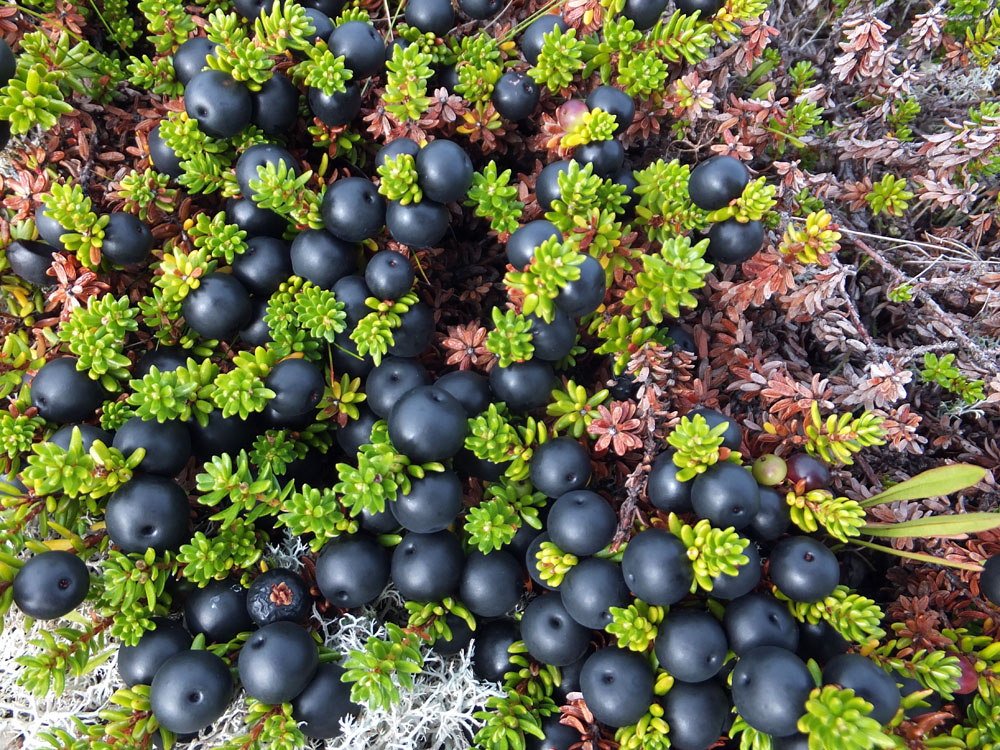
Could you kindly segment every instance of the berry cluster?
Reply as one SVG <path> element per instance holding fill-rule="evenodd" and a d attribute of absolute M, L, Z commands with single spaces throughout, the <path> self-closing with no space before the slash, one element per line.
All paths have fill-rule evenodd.
<path fill-rule="evenodd" d="M 584 704 L 590 738 L 650 749 L 704 750 L 743 730 L 742 747 L 815 750 L 843 704 L 851 708 L 850 736 L 884 747 L 906 696 L 929 686 L 870 656 L 882 612 L 848 587 L 838 546 L 865 524 L 863 507 L 831 493 L 829 466 L 810 454 L 762 455 L 745 467 L 747 441 L 736 419 L 703 405 L 685 411 L 661 445 L 628 432 L 638 386 L 623 364 L 641 349 L 692 363 L 696 342 L 677 320 L 714 266 L 744 263 L 763 247 L 774 191 L 735 156 L 717 155 L 690 166 L 647 159 L 626 147 L 637 99 L 610 79 L 555 107 L 547 161 L 518 191 L 507 184 L 512 168 L 532 170 L 527 147 L 503 174 L 470 143 L 420 130 L 429 78 L 436 75 L 445 96 L 467 95 L 483 129 L 534 132 L 546 91 L 560 93 L 587 62 L 595 68 L 623 60 L 598 33 L 583 43 L 564 16 L 539 11 L 478 59 L 476 44 L 448 46 L 457 67 L 434 57 L 457 23 L 451 0 L 407 0 L 404 34 L 388 40 L 344 0 L 234 0 L 235 13 L 213 12 L 204 33 L 177 44 L 169 64 L 184 100 L 145 134 L 152 175 L 187 189 L 192 201 L 166 244 L 133 212 L 98 214 L 73 186 L 54 187 L 34 212 L 32 239 L 11 240 L 3 251 L 14 276 L 42 288 L 68 253 L 95 272 L 122 274 L 121 301 L 108 294 L 67 310 L 57 336 L 75 356 L 48 356 L 10 401 L 12 416 L 39 420 L 31 451 L 13 451 L 9 482 L 75 545 L 31 554 L 12 579 L 12 601 L 27 617 L 54 621 L 93 598 L 121 641 L 116 667 L 126 686 L 149 686 L 149 742 L 189 741 L 223 717 L 239 685 L 251 699 L 284 712 L 304 738 L 335 738 L 344 718 L 379 709 L 420 665 L 421 646 L 449 655 L 473 645 L 476 676 L 505 686 L 506 698 L 481 708 L 477 744 L 487 750 L 566 749 L 580 742 L 577 709 Z M 489 221 L 506 254 L 486 307 L 494 326 L 460 352 L 462 363 L 482 356 L 484 372 L 445 368 L 429 351 L 452 291 L 427 277 L 420 259 L 470 229 L 467 206 Z M 405 600 L 406 627 L 390 622 L 366 653 L 332 654 L 315 632 L 321 620 L 377 602 L 389 585 Z M 361 145 L 346 133 L 384 77 L 383 107 L 414 134 Z M 662 27 L 667 0 L 596 4 L 620 23 L 620 37 Z M 618 458 L 641 448 L 628 514 L 605 450 L 591 450 L 585 436 L 605 435 Z M 263 549 L 282 532 L 301 536 L 311 551 L 301 571 L 268 565 Z M 717 0 L 675 0 L 677 12 L 706 39 L 724 5 Z M 474 22 L 495 18 L 505 4 L 496 0 L 458 0 L 458 10 Z M 1000 602 L 1000 563 L 988 562 L 978 585 L 989 602 Z M 880 441 L 876 423 L 859 416 L 848 452 Z M 10 81 L 18 68 L 10 48 L 0 41 L 0 81 Z M 653 70 L 682 52 L 643 50 Z M 93 588 L 85 557 L 107 573 Z M 638 230 L 660 248 L 628 246 Z M 591 395 L 597 372 L 619 375 Z"/>

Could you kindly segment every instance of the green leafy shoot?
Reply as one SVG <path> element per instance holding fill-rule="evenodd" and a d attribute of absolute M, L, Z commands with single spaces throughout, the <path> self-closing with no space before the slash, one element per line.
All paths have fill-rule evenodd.
<path fill-rule="evenodd" d="M 531 320 L 509 309 L 502 313 L 499 307 L 494 307 L 490 313 L 495 327 L 487 335 L 486 349 L 497 356 L 499 367 L 507 367 L 515 362 L 523 362 L 531 359 L 534 351 Z"/>
<path fill-rule="evenodd" d="M 547 323 L 551 323 L 555 315 L 554 301 L 563 287 L 569 282 L 578 280 L 580 276 L 580 266 L 584 260 L 584 255 L 576 251 L 567 243 L 560 242 L 556 237 L 550 237 L 536 248 L 533 259 L 525 271 L 508 271 L 504 280 L 508 288 L 519 291 L 524 294 L 523 315 L 536 314 Z"/>
<path fill-rule="evenodd" d="M 397 201 L 402 205 L 421 202 L 422 192 L 419 186 L 414 157 L 407 153 L 402 153 L 392 158 L 387 158 L 377 168 L 377 172 L 380 178 L 378 192 L 390 201 Z"/>
<path fill-rule="evenodd" d="M 680 424 L 667 436 L 667 441 L 675 450 L 673 461 L 680 470 L 677 475 L 679 481 L 687 481 L 704 472 L 709 467 L 718 462 L 727 424 L 723 422 L 711 428 L 701 414 L 695 414 L 693 418 L 681 417 Z"/>
<path fill-rule="evenodd" d="M 473 206 L 476 216 L 489 219 L 491 228 L 497 232 L 513 233 L 517 228 L 524 206 L 522 202 L 517 200 L 518 190 L 516 186 L 510 184 L 511 169 L 499 173 L 496 162 L 491 160 L 481 172 L 474 173 L 473 182 L 468 191 L 468 198 L 465 202 L 465 206 Z"/>

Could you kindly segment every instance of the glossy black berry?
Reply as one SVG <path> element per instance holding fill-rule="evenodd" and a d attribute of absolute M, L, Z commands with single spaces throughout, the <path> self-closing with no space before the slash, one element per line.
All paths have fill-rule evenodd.
<path fill-rule="evenodd" d="M 796 733 L 785 737 L 772 737 L 772 750 L 809 750 L 809 735 L 797 732 Z"/>
<path fill-rule="evenodd" d="M 184 173 L 180 165 L 181 160 L 176 153 L 163 139 L 160 135 L 160 126 L 158 123 L 149 133 L 147 138 L 150 160 L 154 168 L 159 172 L 175 178 Z"/>
<path fill-rule="evenodd" d="M 535 250 L 547 239 L 552 238 L 562 241 L 562 234 L 556 226 L 547 220 L 534 220 L 520 227 L 511 234 L 506 244 L 506 253 L 508 262 L 518 270 L 526 268 L 533 258 Z"/>
<path fill-rule="evenodd" d="M 674 683 L 663 702 L 663 717 L 670 727 L 670 737 L 671 747 L 677 750 L 704 750 L 716 744 L 723 732 L 731 707 L 727 694 L 716 682 L 712 681 L 695 684 L 679 681 Z"/>
<path fill-rule="evenodd" d="M 415 27 L 423 33 L 431 33 L 438 37 L 444 37 L 454 24 L 454 11 L 450 0 L 408 0 L 404 15 L 407 25 Z"/>
<path fill-rule="evenodd" d="M 508 649 L 512 644 L 521 639 L 519 624 L 515 620 L 504 618 L 478 625 L 474 635 L 473 671 L 478 678 L 493 682 L 501 682 L 504 678 L 504 674 L 512 669 L 511 655 Z"/>
<path fill-rule="evenodd" d="M 548 14 L 531 23 L 524 32 L 521 38 L 520 47 L 523 54 L 528 63 L 533 66 L 537 63 L 538 56 L 541 51 L 544 40 L 544 35 L 550 33 L 557 27 L 564 33 L 569 30 L 569 26 L 562 16 L 552 14 Z"/>
<path fill-rule="evenodd" d="M 823 669 L 822 675 L 824 684 L 835 684 L 847 689 L 853 690 L 856 695 L 871 703 L 873 707 L 870 716 L 881 724 L 887 724 L 895 715 L 901 703 L 901 697 L 895 678 L 887 673 L 872 660 L 860 654 L 841 654 L 830 660 Z"/>
<path fill-rule="evenodd" d="M 674 324 L 667 329 L 667 334 L 672 341 L 671 348 L 675 348 L 693 354 L 697 354 L 697 348 L 692 334 L 686 329 L 680 325 Z M 730 433 L 730 429 L 727 429 L 724 438 Z M 738 425 L 733 424 L 738 431 Z M 703 412 L 712 410 L 699 410 Z"/>
<path fill-rule="evenodd" d="M 301 693 L 312 679 L 318 666 L 318 646 L 308 631 L 293 622 L 279 621 L 264 626 L 252 634 L 240 651 L 238 665 L 240 681 L 247 694 L 261 702 L 274 705 L 289 702 Z"/>
<path fill-rule="evenodd" d="M 461 580 L 465 559 L 460 540 L 451 531 L 440 531 L 432 534 L 407 533 L 399 544 L 394 548 L 391 561 L 391 579 L 405 599 L 419 602 L 438 601 L 455 593 Z"/>
<path fill-rule="evenodd" d="M 56 282 L 56 277 L 46 274 L 52 263 L 52 257 L 58 248 L 44 242 L 29 240 L 17 240 L 10 243 L 6 248 L 6 255 L 11 271 L 20 278 L 37 286 L 46 286 Z"/>
<path fill-rule="evenodd" d="M 393 515 L 401 526 L 409 531 L 420 533 L 431 533 L 443 530 L 452 524 L 462 508 L 462 484 L 454 472 L 447 469 L 441 472 L 427 471 L 423 478 L 411 478 L 410 483 L 410 491 L 405 493 L 401 491 L 388 505 Z"/>
<path fill-rule="evenodd" d="M 244 18 L 253 21 L 259 16 L 270 10 L 272 4 L 265 0 L 234 0 L 233 4 L 237 12 Z"/>
<path fill-rule="evenodd" d="M 994 605 L 1000 607 L 1000 555 L 993 555 L 984 562 L 983 566 L 983 570 L 979 577 L 978 584 L 981 595 Z"/>
<path fill-rule="evenodd" d="M 155 628 L 144 633 L 136 646 L 121 645 L 118 650 L 117 669 L 125 684 L 131 687 L 138 684 L 149 685 L 160 667 L 170 658 L 176 654 L 188 650 L 192 642 L 192 637 L 180 623 L 160 617 L 152 618 Z"/>
<path fill-rule="evenodd" d="M 541 318 L 532 314 L 527 317 L 531 324 L 532 342 L 534 348 L 533 357 L 552 362 L 556 362 L 567 356 L 576 342 L 577 334 L 577 326 L 575 321 L 565 313 L 557 309 L 551 322 L 546 322 Z"/>
<path fill-rule="evenodd" d="M 225 643 L 240 633 L 252 630 L 254 625 L 247 611 L 247 591 L 237 580 L 211 580 L 205 587 L 196 589 L 189 594 L 185 603 L 184 618 L 187 629 L 193 634 L 203 633 L 209 642 Z"/>
<path fill-rule="evenodd" d="M 31 382 L 31 405 L 37 408 L 39 416 L 56 423 L 82 422 L 91 417 L 103 400 L 104 390 L 84 372 L 77 369 L 77 357 L 61 357 L 46 362 L 37 372 Z"/>
<path fill-rule="evenodd" d="M 195 75 L 186 86 L 184 95 L 185 109 L 189 117 L 196 121 L 200 130 L 213 138 L 228 139 L 238 134 L 250 123 L 253 109 L 251 96 L 247 86 L 220 70 L 206 70 Z"/>
<path fill-rule="evenodd" d="M 359 21 L 349 21 L 338 26 L 328 40 L 330 51 L 336 56 L 344 55 L 346 66 L 354 72 L 354 81 L 377 74 L 383 68 L 385 60 L 385 46 L 382 38 L 370 23 Z"/>
<path fill-rule="evenodd" d="M 441 241 L 449 227 L 449 216 L 447 208 L 442 204 L 426 198 L 418 203 L 401 204 L 397 201 L 390 201 L 386 210 L 385 224 L 390 234 L 396 241 L 409 247 L 418 248 L 434 247 Z"/>
<path fill-rule="evenodd" d="M 504 74 L 497 82 L 492 93 L 492 101 L 496 110 L 501 116 L 514 121 L 526 119 L 533 114 L 538 105 L 540 97 L 540 92 L 536 83 L 526 72 L 518 72 L 512 71 Z"/>
<path fill-rule="evenodd" d="M 127 457 L 137 448 L 144 448 L 146 453 L 138 468 L 145 472 L 167 477 L 174 477 L 182 470 L 192 455 L 192 447 L 189 431 L 183 422 L 172 420 L 160 422 L 154 420 L 144 421 L 138 417 L 132 417 L 121 426 L 114 435 L 113 446 L 119 450 Z"/>
<path fill-rule="evenodd" d="M 393 336 L 394 340 L 387 350 L 389 354 L 401 357 L 414 357 L 422 353 L 430 343 L 435 327 L 434 314 L 431 308 L 424 302 L 418 301 L 410 306 L 408 310 L 400 315 L 400 324 L 394 331 Z"/>
<path fill-rule="evenodd" d="M 725 415 L 718 411 L 705 407 L 698 407 L 687 414 L 688 418 L 693 420 L 696 415 L 703 417 L 710 428 L 713 428 L 724 422 L 728 425 L 722 434 L 723 440 L 722 446 L 734 451 L 739 451 L 742 440 L 742 430 L 734 419 Z"/>
<path fill-rule="evenodd" d="M 498 617 L 512 610 L 517 604 L 524 590 L 521 565 L 515 557 L 505 551 L 495 550 L 485 554 L 478 550 L 472 550 L 466 561 L 459 586 L 458 599 L 475 615 L 481 617 Z"/>
<path fill-rule="evenodd" d="M 852 645 L 825 620 L 821 620 L 814 624 L 807 621 L 799 622 L 799 642 L 795 652 L 804 660 L 814 659 L 821 665 L 825 664 L 835 657 L 846 652 Z"/>
<path fill-rule="evenodd" d="M 759 498 L 760 502 L 758 511 L 751 523 L 751 528 L 756 538 L 767 541 L 778 539 L 785 532 L 791 521 L 789 506 L 782 495 L 770 487 L 759 487 Z"/>
<path fill-rule="evenodd" d="M 35 223 L 40 239 L 52 246 L 61 252 L 65 252 L 66 248 L 62 241 L 62 236 L 70 231 L 53 218 L 50 215 L 43 202 L 37 208 L 34 215 Z"/>
<path fill-rule="evenodd" d="M 725 632 L 720 622 L 705 610 L 682 610 L 670 611 L 659 627 L 655 643 L 655 652 L 661 667 L 678 680 L 691 683 L 702 682 L 715 676 L 723 667 L 729 647 Z"/>
<path fill-rule="evenodd" d="M 308 591 L 308 586 L 302 577 L 293 571 L 286 568 L 272 568 L 255 578 L 248 589 L 247 596 L 247 608 L 249 616 L 258 625 L 264 625 L 277 621 L 304 622 L 309 615 L 312 605 L 312 599 Z"/>
<path fill-rule="evenodd" d="M 571 568 L 565 575 L 558 589 L 564 606 L 574 620 L 585 627 L 595 630 L 603 630 L 613 619 L 610 611 L 611 607 L 623 608 L 629 604 L 629 593 L 618 565 L 611 561 L 595 557 L 587 557 Z"/>
<path fill-rule="evenodd" d="M 807 536 L 792 536 L 783 539 L 777 543 L 771 553 L 769 571 L 770 577 L 781 593 L 794 601 L 810 603 L 820 601 L 830 595 L 839 583 L 840 577 L 840 569 L 836 556 L 820 540 Z"/>
<path fill-rule="evenodd" d="M 14 602 L 22 613 L 29 617 L 42 620 L 49 620 L 62 617 L 78 607 L 86 598 L 90 585 L 89 573 L 84 562 L 77 556 L 64 550 L 51 550 L 36 554 L 27 560 L 17 572 L 12 585 Z"/>
<path fill-rule="evenodd" d="M 347 609 L 363 606 L 376 598 L 382 591 L 389 579 L 390 565 L 389 553 L 368 534 L 355 534 L 331 540 L 324 545 L 316 563 L 316 581 L 322 595 L 335 606 Z"/>
<path fill-rule="evenodd" d="M 578 266 L 580 274 L 578 279 L 567 282 L 562 288 L 555 299 L 555 305 L 569 316 L 579 318 L 596 311 L 603 302 L 606 292 L 606 274 L 599 261 L 589 255 L 584 255 L 584 261 Z"/>
<path fill-rule="evenodd" d="M 615 116 L 616 120 L 615 136 L 624 132 L 634 119 L 635 111 L 635 104 L 633 99 L 623 91 L 613 86 L 602 85 L 595 88 L 586 98 L 587 107 L 592 110 L 599 109 Z"/>
<path fill-rule="evenodd" d="M 349 456 L 355 456 L 360 446 L 370 442 L 372 429 L 379 417 L 363 402 L 358 408 L 359 414 L 357 419 L 349 420 L 345 426 L 337 430 L 335 434 L 338 443 L 343 451 Z"/>
<path fill-rule="evenodd" d="M 729 603 L 726 608 L 723 624 L 726 631 L 730 649 L 738 655 L 742 655 L 762 646 L 774 646 L 793 651 L 797 648 L 799 635 L 797 624 L 785 604 L 768 595 L 760 594 L 749 594 Z"/>
<path fill-rule="evenodd" d="M 191 438 L 192 449 L 196 458 L 204 459 L 216 455 L 228 454 L 232 455 L 247 447 L 257 434 L 258 415 L 252 414 L 245 420 L 236 415 L 224 417 L 220 409 L 215 409 L 207 414 L 207 423 L 203 425 L 197 420 L 193 418 L 187 422 Z"/>
<path fill-rule="evenodd" d="M 750 178 L 749 172 L 744 164 L 737 158 L 727 155 L 716 155 L 697 165 L 690 174 L 688 185 L 688 194 L 694 204 L 706 211 L 714 211 L 722 208 L 741 195 Z"/>
<path fill-rule="evenodd" d="M 414 359 L 391 356 L 383 357 L 381 364 L 369 372 L 365 385 L 368 406 L 379 417 L 387 417 L 393 406 L 408 392 L 416 387 L 431 385 L 431 376 L 423 365 Z"/>
<path fill-rule="evenodd" d="M 693 510 L 699 517 L 707 519 L 716 527 L 741 529 L 749 525 L 759 509 L 759 488 L 749 471 L 737 464 L 723 460 L 711 466 L 692 481 L 691 498 Z"/>
<path fill-rule="evenodd" d="M 636 29 L 642 31 L 652 28 L 661 17 L 667 5 L 667 0 L 626 0 L 623 11 L 623 15 L 634 22 Z"/>
<path fill-rule="evenodd" d="M 420 386 L 405 393 L 392 408 L 387 418 L 388 434 L 395 448 L 416 463 L 442 461 L 452 457 L 463 447 L 468 428 L 467 419 L 463 405 L 448 392 L 433 386 Z"/>
<path fill-rule="evenodd" d="M 719 263 L 734 264 L 744 262 L 756 253 L 762 245 L 764 240 L 764 228 L 762 223 L 758 221 L 741 222 L 734 218 L 713 224 L 709 232 L 709 246 L 707 252 L 709 258 Z"/>
<path fill-rule="evenodd" d="M 366 299 L 371 296 L 371 292 L 366 285 L 362 276 L 353 273 L 342 277 L 335 282 L 332 289 L 337 300 L 343 304 L 348 330 L 352 330 L 359 320 L 372 311 L 365 303 Z"/>
<path fill-rule="evenodd" d="M 647 477 L 646 491 L 649 502 L 657 509 L 667 512 L 684 513 L 691 510 L 691 481 L 680 481 L 677 477 L 677 472 L 681 469 L 672 461 L 676 451 L 668 450 L 657 455 L 652 464 Z"/>
<path fill-rule="evenodd" d="M 469 418 L 475 417 L 487 409 L 491 400 L 491 394 L 488 380 L 483 376 L 470 370 L 459 370 L 444 374 L 434 382 L 435 386 L 446 391 L 456 398 L 463 406 Z"/>
<path fill-rule="evenodd" d="M 193 651 L 187 650 L 170 657 L 157 671 L 150 688 L 150 707 L 160 727 L 176 733 L 195 733 L 209 726 L 221 716 L 228 706 L 233 692 L 233 681 L 228 667 L 222 659 L 209 651 L 201 650 Z"/>
<path fill-rule="evenodd" d="M 303 358 L 289 358 L 279 362 L 272 368 L 265 381 L 265 386 L 274 392 L 275 396 L 269 401 L 269 406 L 283 416 L 290 417 L 306 413 L 315 408 L 323 394 L 325 383 L 323 374 L 315 364 Z"/>
<path fill-rule="evenodd" d="M 608 178 L 622 167 L 624 160 L 624 149 L 620 141 L 614 138 L 604 140 L 592 141 L 576 148 L 572 159 L 582 165 L 591 164 L 594 174 L 603 178 Z"/>
<path fill-rule="evenodd" d="M 294 125 L 298 117 L 299 90 L 285 75 L 275 72 L 268 80 L 261 84 L 260 90 L 251 93 L 252 105 L 251 122 L 269 136 L 285 135 Z"/>
<path fill-rule="evenodd" d="M 349 123 L 359 114 L 361 106 L 361 89 L 354 80 L 346 82 L 344 90 L 329 94 L 315 87 L 308 88 L 307 99 L 310 110 L 321 122 L 329 127 L 340 127 Z"/>
<path fill-rule="evenodd" d="M 397 300 L 404 296 L 411 288 L 415 279 L 415 272 L 409 259 L 396 251 L 388 250 L 381 250 L 371 257 L 365 270 L 364 279 L 373 296 L 381 300 Z"/>
<path fill-rule="evenodd" d="M 262 208 L 248 198 L 239 197 L 227 199 L 225 211 L 227 223 L 234 223 L 241 229 L 247 232 L 248 238 L 259 236 L 266 236 L 281 238 L 287 223 L 283 217 L 271 210 Z"/>
<path fill-rule="evenodd" d="M 312 23 L 313 29 L 312 34 L 306 37 L 312 41 L 319 40 L 328 41 L 329 37 L 333 32 L 335 28 L 331 17 L 324 12 L 315 8 L 310 7 L 306 7 L 305 12 L 307 19 Z"/>
<path fill-rule="evenodd" d="M 175 550 L 189 539 L 189 505 L 186 493 L 172 479 L 149 474 L 134 477 L 116 490 L 108 501 L 105 514 L 108 536 L 125 553 L 145 553 L 150 546 L 157 552 Z"/>
<path fill-rule="evenodd" d="M 292 272 L 323 289 L 331 289 L 338 281 L 356 270 L 356 250 L 354 245 L 322 229 L 307 229 L 300 232 L 292 242 L 289 251 L 289 259 Z"/>
<path fill-rule="evenodd" d="M 685 15 L 692 15 L 696 12 L 699 12 L 699 20 L 708 20 L 717 13 L 725 4 L 725 0 L 676 0 L 675 4 L 678 10 Z"/>
<path fill-rule="evenodd" d="M 497 398 L 505 403 L 514 413 L 526 413 L 542 407 L 548 402 L 550 393 L 556 382 L 555 376 L 551 364 L 545 361 L 532 359 L 525 362 L 515 362 L 506 367 L 494 366 L 490 372 L 489 379 L 490 385 Z"/>
<path fill-rule="evenodd" d="M 185 296 L 181 307 L 185 322 L 201 336 L 207 339 L 229 339 L 249 321 L 252 312 L 249 293 L 239 280 L 231 274 L 213 272 L 203 277 L 198 287 L 192 290 Z"/>
<path fill-rule="evenodd" d="M 173 54 L 172 63 L 176 79 L 185 87 L 199 73 L 207 67 L 207 58 L 214 53 L 218 46 L 205 37 L 192 37 L 183 42 Z"/>
<path fill-rule="evenodd" d="M 109 215 L 109 222 L 105 229 L 105 234 L 101 247 L 101 254 L 113 263 L 122 266 L 144 262 L 149 258 L 154 242 L 152 234 L 148 226 L 136 216 L 130 213 L 114 212 Z"/>
<path fill-rule="evenodd" d="M 141 379 L 155 366 L 159 372 L 173 371 L 186 365 L 187 359 L 186 350 L 176 347 L 161 346 L 144 353 L 136 364 L 133 372 L 134 378 Z"/>
<path fill-rule="evenodd" d="M 545 211 L 549 211 L 552 206 L 552 202 L 561 198 L 561 193 L 558 182 L 558 177 L 560 173 L 568 172 L 571 160 L 561 160 L 546 165 L 537 176 L 535 184 L 535 193 L 538 204 Z"/>
<path fill-rule="evenodd" d="M 539 445 L 534 451 L 529 464 L 529 476 L 534 487 L 550 497 L 560 497 L 566 493 L 585 488 L 591 476 L 590 453 L 574 439 L 566 437 L 557 437 Z"/>
<path fill-rule="evenodd" d="M 735 599 L 743 596 L 753 590 L 761 580 L 761 561 L 759 552 L 755 544 L 751 543 L 744 548 L 743 554 L 749 559 L 747 563 L 737 567 L 737 575 L 729 575 L 721 573 L 712 579 L 712 597 L 721 600 Z"/>
<path fill-rule="evenodd" d="M 732 697 L 736 710 L 749 725 L 759 731 L 776 736 L 787 736 L 796 732 L 798 719 L 803 715 L 805 702 L 815 684 L 811 675 L 805 664 L 793 652 L 774 646 L 762 646 L 743 655 L 735 667 L 732 676 Z"/>
<path fill-rule="evenodd" d="M 276 169 L 282 164 L 288 172 L 297 176 L 299 172 L 298 163 L 288 150 L 278 145 L 270 143 L 259 143 L 250 147 L 240 155 L 235 166 L 235 175 L 242 194 L 252 199 L 255 194 L 250 184 L 252 180 L 259 180 L 258 168 L 270 165 Z"/>
<path fill-rule="evenodd" d="M 608 502 L 595 492 L 588 490 L 573 490 L 562 495 L 551 505 L 546 523 L 546 529 L 553 543 L 563 551 L 580 557 L 592 555 L 598 552 L 610 543 L 617 527 L 617 515 Z"/>
<path fill-rule="evenodd" d="M 312 8 L 320 11 L 331 19 L 337 17 L 341 12 L 346 4 L 346 0 L 303 0 L 302 5 L 307 8 Z"/>
<path fill-rule="evenodd" d="M 679 601 L 688 593 L 693 579 L 693 573 L 685 545 L 677 537 L 662 529 L 647 529 L 634 536 L 626 547 L 622 560 L 622 569 L 625 582 L 633 594 L 647 603 L 659 606 L 668 606 Z"/>
<path fill-rule="evenodd" d="M 5 86 L 16 73 L 17 63 L 16 58 L 12 50 L 5 40 L 0 39 L 0 86 Z"/>
<path fill-rule="evenodd" d="M 387 160 L 394 159 L 403 153 L 415 157 L 420 150 L 419 144 L 415 141 L 407 137 L 399 137 L 389 142 L 379 150 L 376 155 L 375 162 L 376 167 L 385 164 Z"/>
<path fill-rule="evenodd" d="M 472 182 L 473 172 L 473 165 L 466 151 L 455 142 L 447 139 L 436 139 L 425 146 L 419 151 L 415 159 L 419 185 L 425 198 L 441 203 L 448 203 L 463 198 Z"/>
<path fill-rule="evenodd" d="M 350 699 L 351 684 L 343 682 L 344 668 L 335 663 L 325 663 L 319 665 L 313 677 L 306 687 L 292 700 L 292 717 L 298 722 L 305 722 L 298 727 L 306 737 L 317 739 L 329 739 L 341 735 L 340 719 L 359 714 L 361 707 Z"/>
<path fill-rule="evenodd" d="M 581 691 L 588 707 L 598 721 L 615 728 L 636 724 L 648 710 L 654 699 L 654 674 L 647 658 L 635 652 L 613 647 L 598 650 L 588 658 L 583 667 L 580 680 Z"/>
<path fill-rule="evenodd" d="M 525 733 L 525 750 L 569 750 L 573 745 L 577 745 L 580 741 L 580 733 L 573 727 L 560 723 L 561 713 L 556 713 L 542 719 L 540 727 L 544 736 L 541 739 L 534 735 Z"/>
<path fill-rule="evenodd" d="M 267 297 L 277 291 L 279 287 L 293 272 L 288 243 L 272 237 L 260 236 L 251 238 L 247 242 L 247 248 L 244 253 L 236 257 L 232 265 L 232 273 L 251 294 Z"/>
<path fill-rule="evenodd" d="M 111 433 L 94 426 L 85 424 L 67 425 L 54 432 L 49 439 L 50 443 L 57 445 L 67 451 L 69 450 L 74 431 L 79 431 L 81 435 L 81 443 L 83 451 L 88 452 L 95 441 L 99 440 L 106 446 L 111 447 L 113 439 Z"/>
<path fill-rule="evenodd" d="M 325 193 L 321 208 L 324 224 L 331 234 L 346 242 L 360 242 L 377 234 L 385 224 L 385 202 L 371 181 L 358 177 L 349 177 L 340 179 L 330 185 Z"/>
<path fill-rule="evenodd" d="M 557 593 L 543 595 L 535 599 L 525 608 L 521 620 L 521 637 L 531 656 L 542 663 L 558 666 L 568 665 L 578 660 L 587 649 L 590 639 L 590 630 L 579 624 L 570 616 Z"/>

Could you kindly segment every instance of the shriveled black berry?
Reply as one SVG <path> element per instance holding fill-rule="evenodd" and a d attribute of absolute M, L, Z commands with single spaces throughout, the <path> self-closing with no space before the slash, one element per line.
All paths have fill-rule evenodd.
<path fill-rule="evenodd" d="M 247 611 L 252 620 L 258 625 L 264 625 L 278 621 L 288 621 L 301 624 L 308 616 L 311 610 L 312 600 L 306 583 L 302 577 L 293 571 L 286 568 L 272 568 L 254 579 L 247 591 Z"/>

